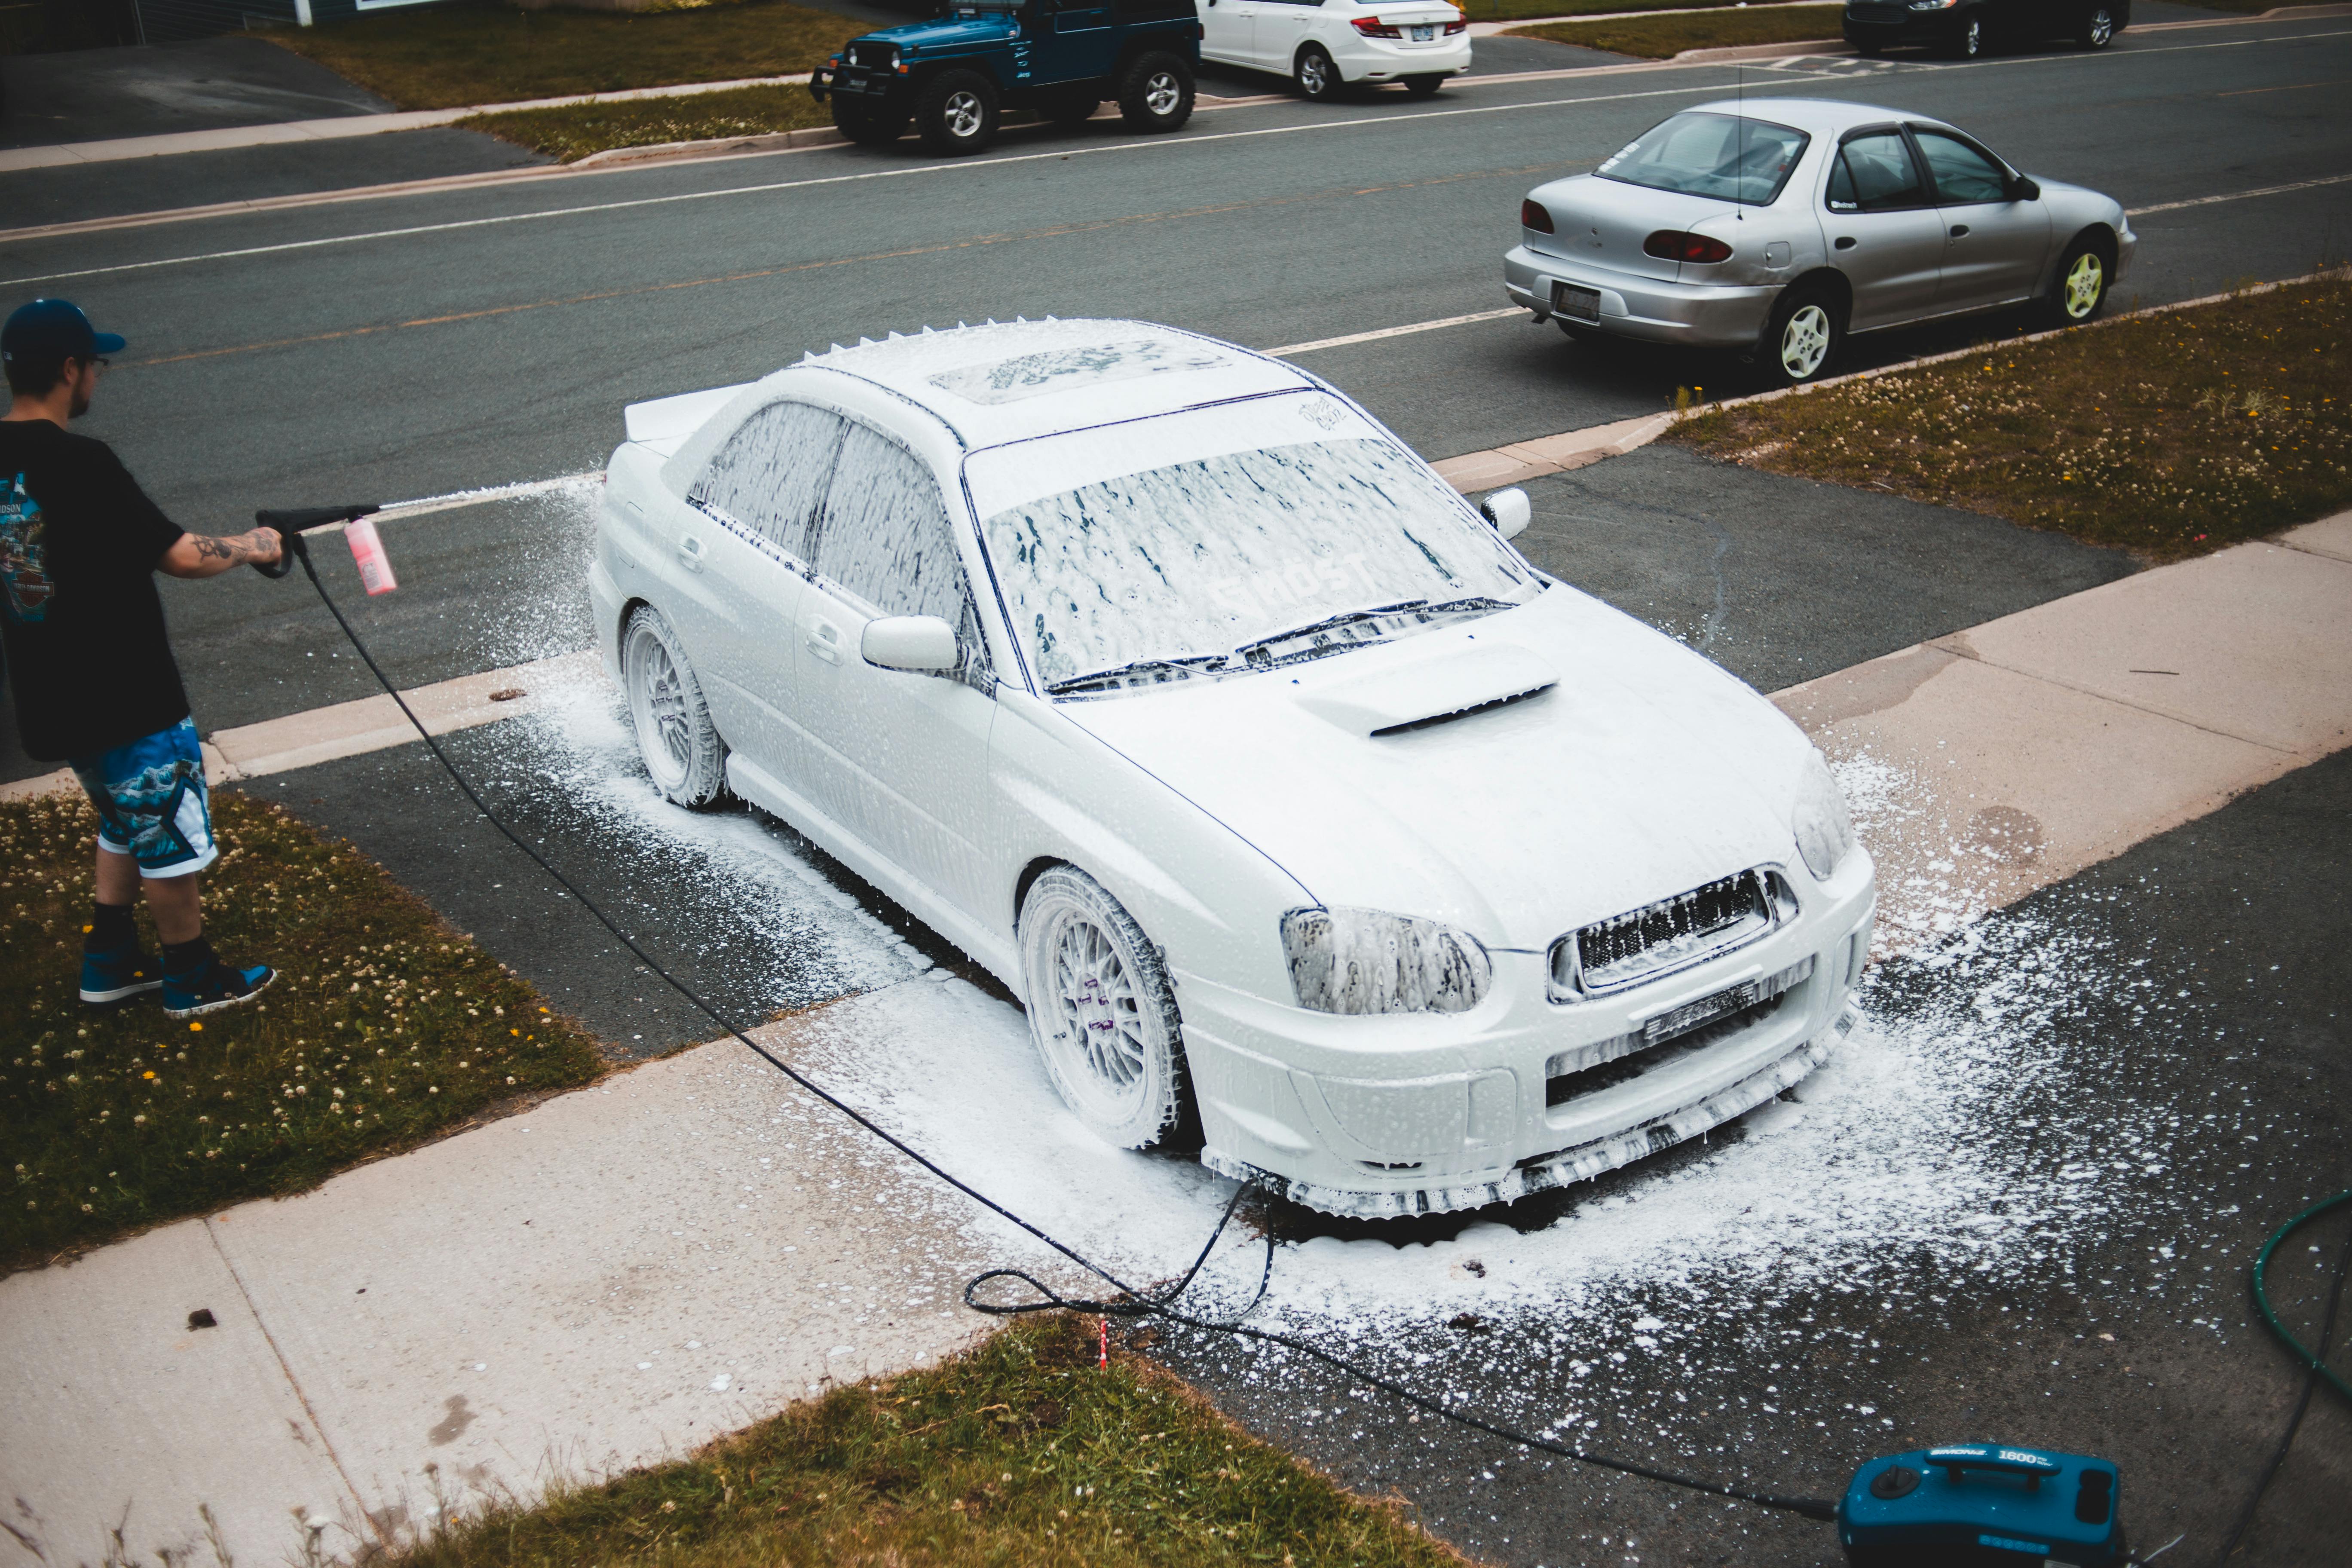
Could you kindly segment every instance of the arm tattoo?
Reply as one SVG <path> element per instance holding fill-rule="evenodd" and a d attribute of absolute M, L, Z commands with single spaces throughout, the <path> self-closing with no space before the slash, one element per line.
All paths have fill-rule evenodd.
<path fill-rule="evenodd" d="M 189 536 L 200 559 L 220 560 L 234 563 L 246 563 L 259 559 L 268 552 L 271 541 L 266 537 L 268 531 L 256 530 L 231 539 L 193 534 Z"/>

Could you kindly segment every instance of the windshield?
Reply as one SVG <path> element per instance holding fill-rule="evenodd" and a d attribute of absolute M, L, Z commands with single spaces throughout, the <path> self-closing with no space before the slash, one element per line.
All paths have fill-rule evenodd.
<path fill-rule="evenodd" d="M 1042 686 L 1099 689 L 1258 668 L 1329 654 L 1523 601 L 1541 586 L 1496 534 L 1375 427 L 1332 397 L 1309 394 L 1252 401 L 1013 445 L 977 454 L 966 467 L 982 532 L 1014 628 Z"/>
<path fill-rule="evenodd" d="M 1601 177 L 1647 188 L 1766 206 L 1777 198 L 1811 140 L 1805 132 L 1767 121 L 1711 112 L 1694 111 L 1678 114 L 1652 128 L 1601 165 L 1595 173 Z"/>

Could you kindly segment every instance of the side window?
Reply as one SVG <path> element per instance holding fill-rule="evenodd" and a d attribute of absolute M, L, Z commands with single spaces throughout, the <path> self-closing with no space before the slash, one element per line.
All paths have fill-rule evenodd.
<path fill-rule="evenodd" d="M 1977 149 L 1948 134 L 1926 128 L 1913 132 L 1931 174 L 1940 203 L 1948 205 L 2006 202 L 2009 198 L 2005 172 Z"/>
<path fill-rule="evenodd" d="M 954 675 L 982 690 L 992 690 L 994 682 L 972 595 L 953 540 L 940 489 L 928 467 L 899 445 L 860 424 L 849 423 L 813 539 L 812 565 L 818 575 L 869 605 L 881 616 L 934 616 L 956 626 L 961 658 Z"/>
<path fill-rule="evenodd" d="M 1926 192 L 1907 145 L 1899 132 L 1871 132 L 1847 141 L 1842 149 L 1828 186 L 1827 204 L 1831 211 L 1843 213 L 1885 211 L 1927 205 Z"/>
<path fill-rule="evenodd" d="M 795 402 L 780 402 L 757 411 L 728 439 L 688 493 L 689 503 L 773 544 L 796 560 L 808 562 L 811 526 L 824 498 L 845 422 L 827 410 Z"/>

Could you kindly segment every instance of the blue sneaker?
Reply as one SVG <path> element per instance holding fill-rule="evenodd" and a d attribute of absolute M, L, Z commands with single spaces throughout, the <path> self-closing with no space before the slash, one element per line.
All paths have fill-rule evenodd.
<path fill-rule="evenodd" d="M 266 965 L 239 969 L 230 967 L 207 952 L 204 964 L 183 974 L 167 973 L 163 980 L 163 1001 L 165 1016 L 176 1020 L 192 1018 L 250 1002 L 275 980 L 277 972 Z"/>
<path fill-rule="evenodd" d="M 84 952 L 79 988 L 79 1000 L 88 1005 L 103 1007 L 112 1006 L 163 986 L 160 965 L 135 944 L 106 952 Z"/>

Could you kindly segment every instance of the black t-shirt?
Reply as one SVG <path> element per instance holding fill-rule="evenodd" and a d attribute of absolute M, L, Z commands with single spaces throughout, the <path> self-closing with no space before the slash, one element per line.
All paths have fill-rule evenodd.
<path fill-rule="evenodd" d="M 162 556 L 183 534 L 142 491 L 110 448 L 99 440 L 69 433 L 47 419 L 0 421 L 0 627 L 23 746 L 36 760 L 60 761 L 95 753 L 177 723 L 190 713 L 152 574 Z"/>

